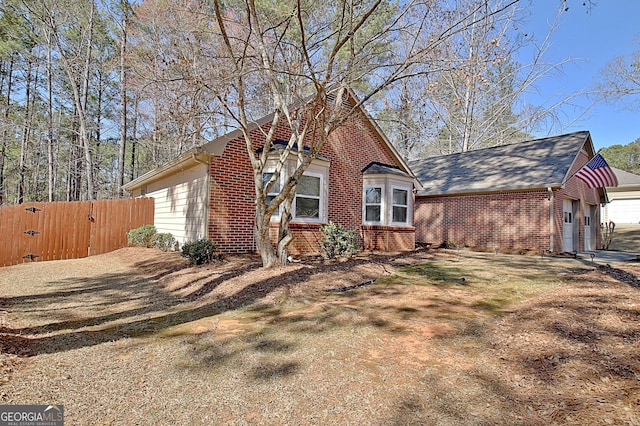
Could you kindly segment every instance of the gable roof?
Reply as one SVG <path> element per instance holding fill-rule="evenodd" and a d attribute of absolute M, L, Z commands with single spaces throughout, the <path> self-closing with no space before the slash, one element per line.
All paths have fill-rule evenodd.
<path fill-rule="evenodd" d="M 590 158 L 595 155 L 589 131 L 581 131 L 573 133 L 513 144 L 412 161 L 409 165 L 424 187 L 417 195 L 443 195 L 524 190 L 561 187 L 569 177 L 568 174 L 580 151 L 586 149 Z"/>
<path fill-rule="evenodd" d="M 242 136 L 242 130 L 236 129 L 211 141 L 201 146 L 188 151 L 156 169 L 148 172 L 124 185 L 123 189 L 130 191 L 144 186 L 152 181 L 157 180 L 173 173 L 195 165 L 202 162 L 204 157 L 209 156 L 222 156 L 228 142 Z M 383 145 L 390 153 L 398 165 L 400 165 L 399 169 L 414 178 L 413 172 L 407 163 L 398 152 L 374 119 L 366 110 L 362 104 L 359 109 L 362 114 L 379 138 Z M 248 130 L 251 131 L 257 128 L 270 124 L 274 116 L 274 112 L 250 123 Z M 352 105 L 358 105 L 359 101 L 357 97 L 351 88 L 346 89 L 349 101 L 353 103 Z M 417 177 L 414 182 L 419 185 Z M 325 159 L 319 155 L 318 159 Z M 276 139 L 275 143 L 277 146 L 278 142 Z"/>

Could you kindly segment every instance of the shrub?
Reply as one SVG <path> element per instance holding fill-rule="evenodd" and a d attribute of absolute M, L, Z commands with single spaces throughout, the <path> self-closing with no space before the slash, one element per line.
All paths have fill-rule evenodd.
<path fill-rule="evenodd" d="M 458 244 L 453 241 L 447 241 L 442 244 L 443 248 L 450 249 L 456 249 L 458 248 Z"/>
<path fill-rule="evenodd" d="M 154 238 L 157 234 L 157 229 L 152 225 L 144 225 L 138 228 L 130 230 L 127 234 L 128 243 L 131 245 L 150 248 L 154 246 Z"/>
<path fill-rule="evenodd" d="M 198 265 L 211 262 L 215 257 L 217 251 L 217 247 L 211 240 L 205 239 L 201 239 L 196 241 L 183 244 L 181 255 L 189 259 L 192 264 Z"/>
<path fill-rule="evenodd" d="M 171 249 L 175 243 L 175 240 L 171 233 L 159 233 L 154 236 L 153 241 L 153 246 L 163 251 L 167 251 Z"/>
<path fill-rule="evenodd" d="M 128 243 L 131 245 L 149 248 L 152 247 L 157 248 L 161 250 L 166 251 L 173 247 L 175 240 L 171 233 L 158 233 L 156 228 L 152 225 L 144 225 L 138 228 L 130 230 L 127 234 Z"/>
<path fill-rule="evenodd" d="M 324 234 L 324 238 L 322 242 L 323 256 L 328 259 L 330 259 L 341 256 L 352 255 L 360 250 L 360 238 L 358 232 L 355 230 L 346 230 L 343 226 L 329 222 L 330 223 L 320 228 L 321 232 Z"/>

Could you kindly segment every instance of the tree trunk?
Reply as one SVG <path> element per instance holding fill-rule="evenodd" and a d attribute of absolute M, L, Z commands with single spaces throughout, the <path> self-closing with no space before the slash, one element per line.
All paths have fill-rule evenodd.
<path fill-rule="evenodd" d="M 282 204 L 282 212 L 279 225 L 276 251 L 276 255 L 279 260 L 280 265 L 285 266 L 288 261 L 288 245 L 293 241 L 293 236 L 288 229 L 292 218 L 291 211 L 294 195 L 287 198 Z"/>
<path fill-rule="evenodd" d="M 53 91 L 52 87 L 53 83 L 52 48 L 50 30 L 46 30 L 47 57 L 47 140 L 47 182 L 48 186 L 47 190 L 48 194 L 48 201 L 51 202 L 55 201 L 55 167 L 53 143 L 54 136 L 53 121 Z"/>
<path fill-rule="evenodd" d="M 93 32 L 95 5 L 93 1 L 91 3 L 91 9 L 88 26 L 89 36 L 87 43 L 87 49 L 85 59 L 81 104 L 80 113 L 80 121 L 79 119 L 81 141 L 84 151 L 86 164 L 87 182 L 87 199 L 92 200 L 96 198 L 96 193 L 93 176 L 94 172 L 94 167 L 91 150 L 90 139 L 87 126 L 88 114 L 88 106 L 89 84 L 91 74 L 91 70 L 93 37 Z"/>
<path fill-rule="evenodd" d="M 27 61 L 27 66 L 25 84 L 25 106 L 23 126 L 21 148 L 19 166 L 19 176 L 18 195 L 17 204 L 23 204 L 26 193 L 25 183 L 26 173 L 26 159 L 31 128 L 30 129 L 31 92 L 32 62 L 29 58 Z"/>
<path fill-rule="evenodd" d="M 120 141 L 118 159 L 118 195 L 121 199 L 124 195 L 124 188 L 123 190 L 125 171 L 125 162 L 127 131 L 127 91 L 126 78 L 125 59 L 127 39 L 127 35 L 126 31 L 127 25 L 127 11 L 123 10 L 123 17 L 121 26 L 120 55 Z"/>
<path fill-rule="evenodd" d="M 14 57 L 12 54 L 9 61 L 9 68 L 7 74 L 7 91 L 4 114 L 5 126 L 3 126 L 2 139 L 0 142 L 0 206 L 4 204 L 5 200 L 5 193 L 4 170 L 6 154 L 6 147 L 8 135 L 8 123 L 10 115 L 11 105 L 11 95 L 13 79 L 13 73 Z"/>
<path fill-rule="evenodd" d="M 269 237 L 270 225 L 270 218 L 264 219 L 264 212 L 260 213 L 258 205 L 256 216 L 256 225 L 255 232 L 256 248 L 260 255 L 262 260 L 263 267 L 273 267 L 278 260 L 278 258 Z"/>
<path fill-rule="evenodd" d="M 100 165 L 102 161 L 101 145 L 102 129 L 103 100 L 105 91 L 103 73 L 101 69 L 97 73 L 98 77 L 96 105 L 95 120 L 95 149 L 92 155 L 95 162 L 95 166 L 93 171 L 94 185 L 98 185 L 99 181 L 99 175 Z M 95 191 L 97 195 L 100 188 L 96 186 Z M 111 195 L 111 191 L 107 188 L 107 194 Z"/>
<path fill-rule="evenodd" d="M 130 180 L 135 179 L 136 175 L 135 171 L 136 161 L 137 136 L 137 127 L 138 105 L 138 98 L 136 95 L 134 98 L 134 106 L 133 117 L 131 141 L 131 147 L 130 170 Z"/>

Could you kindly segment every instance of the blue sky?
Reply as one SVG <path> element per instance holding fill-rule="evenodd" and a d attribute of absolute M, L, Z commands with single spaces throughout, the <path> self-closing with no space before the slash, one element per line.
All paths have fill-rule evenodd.
<path fill-rule="evenodd" d="M 562 99 L 570 94 L 586 90 L 597 80 L 600 72 L 606 63 L 618 56 L 625 56 L 640 48 L 640 0 L 592 0 L 593 5 L 589 8 L 582 5 L 584 0 L 568 0 L 569 10 L 563 14 L 560 24 L 553 37 L 553 43 L 546 60 L 556 63 L 568 57 L 575 59 L 571 63 L 564 65 L 562 73 L 550 76 L 538 82 L 537 86 L 541 99 Z M 626 144 L 640 138 L 640 111 L 632 112 L 626 109 L 621 105 L 595 104 L 584 113 L 584 109 L 592 105 L 592 101 L 586 97 L 579 97 L 572 101 L 579 107 L 563 106 L 561 117 L 564 125 L 579 120 L 562 131 L 590 130 L 596 149 L 617 144 Z M 539 38 L 544 36 L 554 18 L 561 0 L 532 0 L 531 15 L 526 30 Z"/>

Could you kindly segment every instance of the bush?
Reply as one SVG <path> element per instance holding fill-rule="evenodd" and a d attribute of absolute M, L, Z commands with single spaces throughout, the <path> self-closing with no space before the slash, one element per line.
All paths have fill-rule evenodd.
<path fill-rule="evenodd" d="M 154 225 L 144 225 L 138 228 L 130 230 L 127 234 L 128 243 L 131 245 L 149 248 L 152 247 L 157 248 L 161 250 L 166 251 L 172 248 L 175 241 L 171 233 L 158 233 Z"/>
<path fill-rule="evenodd" d="M 322 227 L 320 229 L 324 236 L 322 243 L 323 255 L 325 258 L 330 259 L 341 256 L 346 256 L 354 254 L 360 250 L 360 238 L 358 232 L 355 230 L 347 230 L 342 226 L 329 221 L 329 224 Z"/>
<path fill-rule="evenodd" d="M 217 247 L 211 240 L 205 239 L 201 239 L 194 242 L 190 242 L 183 244 L 181 255 L 189 259 L 192 264 L 198 265 L 211 262 L 216 257 Z"/>
<path fill-rule="evenodd" d="M 131 245 L 150 248 L 154 246 L 154 239 L 157 234 L 157 229 L 152 225 L 144 225 L 138 228 L 130 230 L 127 234 L 128 243 Z"/>
<path fill-rule="evenodd" d="M 171 249 L 175 244 L 175 240 L 171 233 L 159 233 L 154 236 L 153 241 L 153 246 L 163 251 L 167 251 Z"/>

